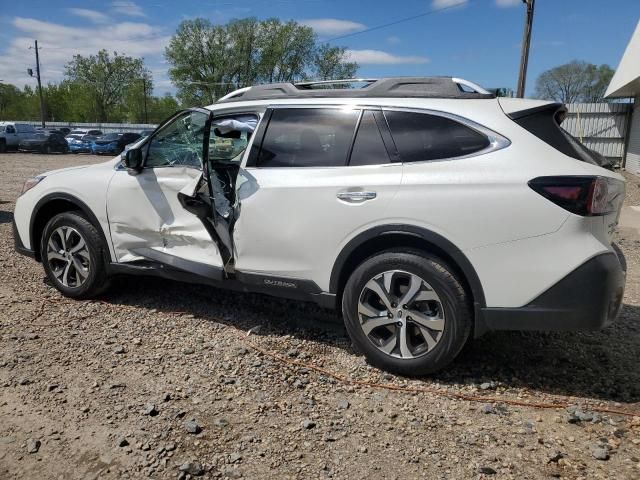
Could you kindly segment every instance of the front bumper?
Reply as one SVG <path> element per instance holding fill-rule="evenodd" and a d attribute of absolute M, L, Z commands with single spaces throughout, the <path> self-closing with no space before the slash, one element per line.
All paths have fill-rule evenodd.
<path fill-rule="evenodd" d="M 480 314 L 487 330 L 522 330 L 555 331 L 598 330 L 610 324 L 618 315 L 623 298 L 626 276 L 626 263 L 621 252 L 616 249 L 616 253 L 609 252 L 598 255 L 589 260 L 570 273 L 526 306 L 518 308 L 481 308 Z"/>
<path fill-rule="evenodd" d="M 14 240 L 15 250 L 19 253 L 23 255 L 27 256 L 31 258 L 36 258 L 35 251 L 32 250 L 25 247 L 22 241 L 18 232 L 16 224 L 14 219 L 12 222 L 12 229 Z"/>

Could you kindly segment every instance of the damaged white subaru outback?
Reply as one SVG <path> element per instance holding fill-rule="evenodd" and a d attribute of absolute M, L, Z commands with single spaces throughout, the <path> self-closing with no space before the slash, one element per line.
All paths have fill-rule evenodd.
<path fill-rule="evenodd" d="M 120 157 L 101 164 L 47 172 L 27 181 L 15 208 L 14 227 L 16 249 L 42 262 L 49 280 L 66 296 L 83 299 L 101 293 L 115 274 L 150 275 L 317 302 L 323 306 L 340 309 L 352 340 L 373 365 L 405 375 L 424 375 L 451 363 L 467 340 L 490 330 L 561 330 L 600 329 L 617 317 L 626 281 L 624 262 L 611 242 L 624 196 L 624 177 L 599 166 L 602 158 L 580 144 L 560 127 L 566 111 L 562 105 L 545 101 L 498 98 L 469 81 L 447 77 L 360 80 L 357 88 L 338 88 L 341 82 L 260 85 L 237 90 L 208 107 L 180 111 Z"/>

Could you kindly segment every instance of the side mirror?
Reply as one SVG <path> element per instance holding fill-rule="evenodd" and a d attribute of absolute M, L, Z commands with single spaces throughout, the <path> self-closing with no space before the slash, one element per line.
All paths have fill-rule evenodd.
<path fill-rule="evenodd" d="M 132 148 L 123 153 L 123 162 L 127 169 L 137 172 L 140 172 L 142 169 L 143 158 L 141 149 L 137 148 Z"/>

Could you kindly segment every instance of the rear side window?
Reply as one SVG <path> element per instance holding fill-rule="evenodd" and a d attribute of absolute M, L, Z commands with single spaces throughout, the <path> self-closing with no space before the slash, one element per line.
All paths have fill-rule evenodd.
<path fill-rule="evenodd" d="M 489 138 L 475 130 L 452 119 L 435 115 L 411 112 L 391 111 L 385 111 L 385 115 L 402 162 L 411 162 L 452 158 L 473 154 L 486 148 L 490 145 Z"/>
<path fill-rule="evenodd" d="M 351 166 L 385 164 L 390 162 L 388 154 L 372 111 L 364 111 L 354 143 L 349 164 Z"/>
<path fill-rule="evenodd" d="M 257 161 L 257 167 L 319 167 L 342 166 L 346 165 L 349 150 L 359 115 L 360 110 L 300 108 L 301 109 L 274 109 L 265 134 Z"/>

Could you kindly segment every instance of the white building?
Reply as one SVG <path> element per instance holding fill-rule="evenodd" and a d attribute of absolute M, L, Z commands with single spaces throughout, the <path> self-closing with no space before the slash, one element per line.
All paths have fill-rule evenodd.
<path fill-rule="evenodd" d="M 635 100 L 628 132 L 627 135 L 627 141 L 626 156 L 624 165 L 626 170 L 633 174 L 640 175 L 640 21 L 639 21 L 615 73 L 609 85 L 605 94 L 605 98 L 634 98 Z"/>

